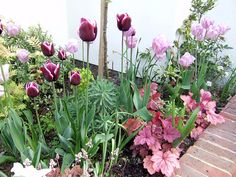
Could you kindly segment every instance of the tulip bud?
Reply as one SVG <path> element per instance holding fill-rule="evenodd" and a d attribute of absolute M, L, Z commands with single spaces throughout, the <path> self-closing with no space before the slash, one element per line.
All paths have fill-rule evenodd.
<path fill-rule="evenodd" d="M 1 84 L 0 86 L 0 96 L 1 98 L 4 94 L 4 88 Z"/>
<path fill-rule="evenodd" d="M 70 74 L 70 83 L 71 85 L 75 85 L 75 86 L 80 84 L 81 79 L 80 72 L 78 71 L 72 71 Z"/>
<path fill-rule="evenodd" d="M 67 59 L 67 55 L 65 50 L 64 49 L 60 49 L 58 52 L 58 58 L 61 60 L 66 60 Z"/>
<path fill-rule="evenodd" d="M 186 52 L 179 60 L 179 64 L 185 68 L 187 68 L 191 65 L 193 64 L 196 59 L 195 57 L 190 54 L 191 53 Z"/>
<path fill-rule="evenodd" d="M 97 25 L 95 20 L 93 23 L 84 18 L 81 18 L 81 24 L 77 32 L 78 35 L 81 39 L 82 40 L 86 42 L 91 42 L 95 40 L 97 35 Z"/>
<path fill-rule="evenodd" d="M 57 65 L 53 63 L 49 60 L 44 64 L 44 66 L 39 69 L 42 71 L 42 72 L 46 80 L 50 82 L 55 81 L 59 78 L 60 66 L 58 63 Z"/>
<path fill-rule="evenodd" d="M 0 21 L 0 36 L 2 34 L 3 30 L 3 26 L 1 22 L 1 18 Z"/>
<path fill-rule="evenodd" d="M 30 82 L 26 84 L 26 93 L 29 97 L 33 98 L 38 96 L 39 94 L 39 88 L 37 83 L 33 82 Z"/>
<path fill-rule="evenodd" d="M 29 52 L 28 51 L 24 49 L 21 49 L 16 52 L 17 58 L 21 61 L 19 62 L 24 63 L 28 62 L 29 58 Z"/>
<path fill-rule="evenodd" d="M 0 66 L 0 84 L 8 80 L 9 78 L 9 66 L 11 65 L 7 64 L 4 64 L 4 66 L 3 64 L 1 68 Z M 1 70 L 2 68 L 3 70 L 4 71 Z"/>
<path fill-rule="evenodd" d="M 53 56 L 55 52 L 53 43 L 51 43 L 46 41 L 42 43 L 41 44 L 41 49 L 44 55 L 49 57 Z"/>
<path fill-rule="evenodd" d="M 124 36 L 126 37 L 135 36 L 136 32 L 136 30 L 131 26 L 128 31 L 124 32 Z"/>
<path fill-rule="evenodd" d="M 70 39 L 66 45 L 67 46 L 65 46 L 67 51 L 73 54 L 77 52 L 78 50 L 78 41 L 75 39 Z"/>
<path fill-rule="evenodd" d="M 128 31 L 130 29 L 131 25 L 131 19 L 127 13 L 123 14 L 117 14 L 117 26 L 120 31 Z"/>

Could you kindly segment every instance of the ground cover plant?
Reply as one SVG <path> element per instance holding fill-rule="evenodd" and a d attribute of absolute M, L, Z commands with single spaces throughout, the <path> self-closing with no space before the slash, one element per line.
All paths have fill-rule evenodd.
<path fill-rule="evenodd" d="M 121 51 L 121 71 L 118 79 L 115 83 L 108 79 L 96 78 L 91 71 L 90 62 L 90 51 L 97 36 L 98 30 L 96 22 L 83 18 L 77 31 L 78 39 L 71 40 L 63 46 L 57 46 L 51 37 L 38 26 L 25 30 L 13 22 L 4 23 L 0 20 L 0 55 L 1 59 L 0 66 L 0 142 L 3 150 L 0 154 L 0 165 L 7 164 L 13 164 L 10 170 L 13 176 L 45 176 L 49 177 L 60 176 L 125 176 L 126 172 L 120 173 L 117 169 L 127 148 L 134 158 L 139 159 L 147 175 L 164 175 L 168 177 L 172 176 L 176 168 L 180 168 L 179 159 L 186 149 L 185 139 L 196 140 L 209 124 L 215 125 L 224 122 L 224 118 L 217 113 L 217 101 L 225 102 L 234 92 L 231 87 L 235 84 L 235 71 L 230 66 L 229 57 L 220 55 L 223 50 L 231 48 L 225 43 L 225 35 L 230 28 L 225 25 L 218 25 L 213 20 L 206 17 L 205 13 L 213 8 L 215 4 L 214 0 L 203 1 L 199 0 L 193 0 L 191 14 L 178 31 L 179 39 L 171 43 L 162 35 L 156 35 L 147 51 L 140 52 L 137 46 L 142 44 L 136 36 L 136 31 L 132 24 L 132 18 L 126 13 L 118 14 L 116 18 L 118 29 L 121 33 Z M 226 74 L 225 70 L 232 73 L 224 86 L 217 85 L 219 82 L 209 83 L 213 78 L 222 79 Z M 79 68 L 73 55 L 79 50 L 83 50 L 80 60 L 84 62 Z M 161 59 L 165 61 L 162 72 L 156 67 Z M 83 42 L 84 49 L 78 49 L 78 40 Z M 1 170 L 0 175 L 6 176 Z"/>

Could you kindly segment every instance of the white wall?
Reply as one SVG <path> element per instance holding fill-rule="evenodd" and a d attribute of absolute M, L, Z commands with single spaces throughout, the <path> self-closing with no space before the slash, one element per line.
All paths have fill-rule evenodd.
<path fill-rule="evenodd" d="M 54 38 L 54 42 L 58 44 L 58 45 L 62 45 L 68 38 L 67 17 L 66 0 L 2 0 L 0 7 L 0 17 L 4 17 L 6 21 L 11 19 L 21 26 L 23 28 L 33 25 L 41 24 L 44 30 L 46 30 L 51 34 L 52 34 Z"/>
<path fill-rule="evenodd" d="M 184 18 L 186 18 L 189 13 L 190 4 L 191 0 L 114 0 L 109 4 L 108 21 L 108 59 L 114 61 L 116 69 L 119 69 L 120 63 L 120 57 L 117 53 L 113 53 L 113 51 L 120 52 L 120 42 L 121 34 L 116 25 L 116 14 L 127 12 L 132 18 L 132 23 L 137 32 L 137 36 L 142 38 L 140 48 L 142 51 L 151 46 L 152 39 L 159 34 L 164 34 L 172 42 L 175 38 L 175 31 L 181 24 Z M 52 34 L 54 38 L 54 42 L 60 45 L 64 45 L 69 38 L 78 38 L 76 35 L 76 30 L 80 23 L 80 18 L 83 17 L 96 20 L 99 28 L 100 10 L 100 0 L 42 0 L 38 1 L 34 0 L 7 0 L 1 2 L 0 11 L 0 16 L 11 18 L 20 24 L 24 27 L 39 23 Z M 231 27 L 231 31 L 227 35 L 227 41 L 232 46 L 236 48 L 236 23 L 234 15 L 236 8 L 236 0 L 218 0 L 218 5 L 214 10 L 210 12 L 208 16 L 212 17 L 218 23 L 225 23 Z M 91 63 L 98 64 L 98 55 L 99 35 L 91 48 Z M 236 65 L 236 49 L 235 49 L 228 52 Z M 77 53 L 77 58 L 81 59 L 81 51 Z"/>

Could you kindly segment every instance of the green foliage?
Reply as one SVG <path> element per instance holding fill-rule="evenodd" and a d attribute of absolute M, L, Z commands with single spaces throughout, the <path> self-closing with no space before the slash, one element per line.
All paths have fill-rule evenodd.
<path fill-rule="evenodd" d="M 111 82 L 107 80 L 103 79 L 99 79 L 91 83 L 91 87 L 89 89 L 89 98 L 92 104 L 93 103 L 95 105 L 96 109 L 96 113 L 99 113 L 104 115 L 106 114 L 110 114 L 114 112 L 115 109 L 116 111 L 117 101 L 117 95 L 118 95 L 116 86 Z"/>
<path fill-rule="evenodd" d="M 80 68 L 82 69 L 78 69 L 80 73 L 81 77 L 81 81 L 79 86 L 78 87 L 78 92 L 81 93 L 85 93 L 86 90 L 88 85 L 90 85 L 91 81 L 95 80 L 94 79 L 93 75 L 91 71 L 86 69 L 87 68 Z"/>

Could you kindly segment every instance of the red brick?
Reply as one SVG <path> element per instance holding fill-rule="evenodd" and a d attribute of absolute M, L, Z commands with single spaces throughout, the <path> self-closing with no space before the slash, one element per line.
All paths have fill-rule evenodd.
<path fill-rule="evenodd" d="M 225 123 L 219 124 L 218 124 L 215 126 L 216 128 L 224 131 L 229 132 L 233 134 L 236 134 L 236 121 L 233 121 L 229 119 L 225 119 Z M 210 125 L 213 126 L 215 125 Z"/>
<path fill-rule="evenodd" d="M 205 133 L 210 133 L 223 138 L 230 141 L 234 143 L 236 142 L 236 134 L 231 134 L 233 133 L 226 132 L 222 130 L 219 130 L 217 127 L 213 126 L 209 126 L 205 131 Z"/>
<path fill-rule="evenodd" d="M 205 150 L 200 148 L 196 146 L 192 146 L 187 152 L 189 154 L 190 154 L 194 157 L 198 158 L 205 162 L 210 164 L 222 170 L 223 171 L 225 171 L 232 175 L 234 169 L 235 163 L 217 155 Z"/>
<path fill-rule="evenodd" d="M 224 110 L 219 114 L 221 115 L 225 118 L 230 119 L 236 121 L 236 115 L 234 114 L 232 114 L 224 111 Z"/>
<path fill-rule="evenodd" d="M 186 154 L 181 158 L 180 162 L 184 164 L 190 166 L 192 168 L 196 169 L 201 173 L 209 177 L 233 177 L 229 173 L 221 170 L 216 167 L 213 166 L 207 163 L 200 160 L 199 159 L 189 155 L 190 154 Z"/>
<path fill-rule="evenodd" d="M 208 141 L 212 143 L 212 144 L 216 144 L 216 145 L 227 149 L 233 152 L 236 152 L 236 144 L 233 143 L 223 139 L 216 136 L 205 133 L 203 133 L 200 137 L 199 139 L 202 140 Z"/>
<path fill-rule="evenodd" d="M 180 163 L 181 168 L 176 170 L 174 175 L 171 177 L 179 177 L 177 176 L 186 177 L 207 177 L 207 176 L 201 173 L 197 170 L 188 166 L 188 165 L 182 163 L 181 165 Z"/>
<path fill-rule="evenodd" d="M 206 142 L 202 140 L 198 140 L 194 145 L 194 146 L 199 147 L 205 150 L 222 158 L 225 158 L 235 163 L 236 163 L 236 153 L 233 152 L 222 147 L 218 146 L 215 145 L 210 143 L 211 142 Z"/>

